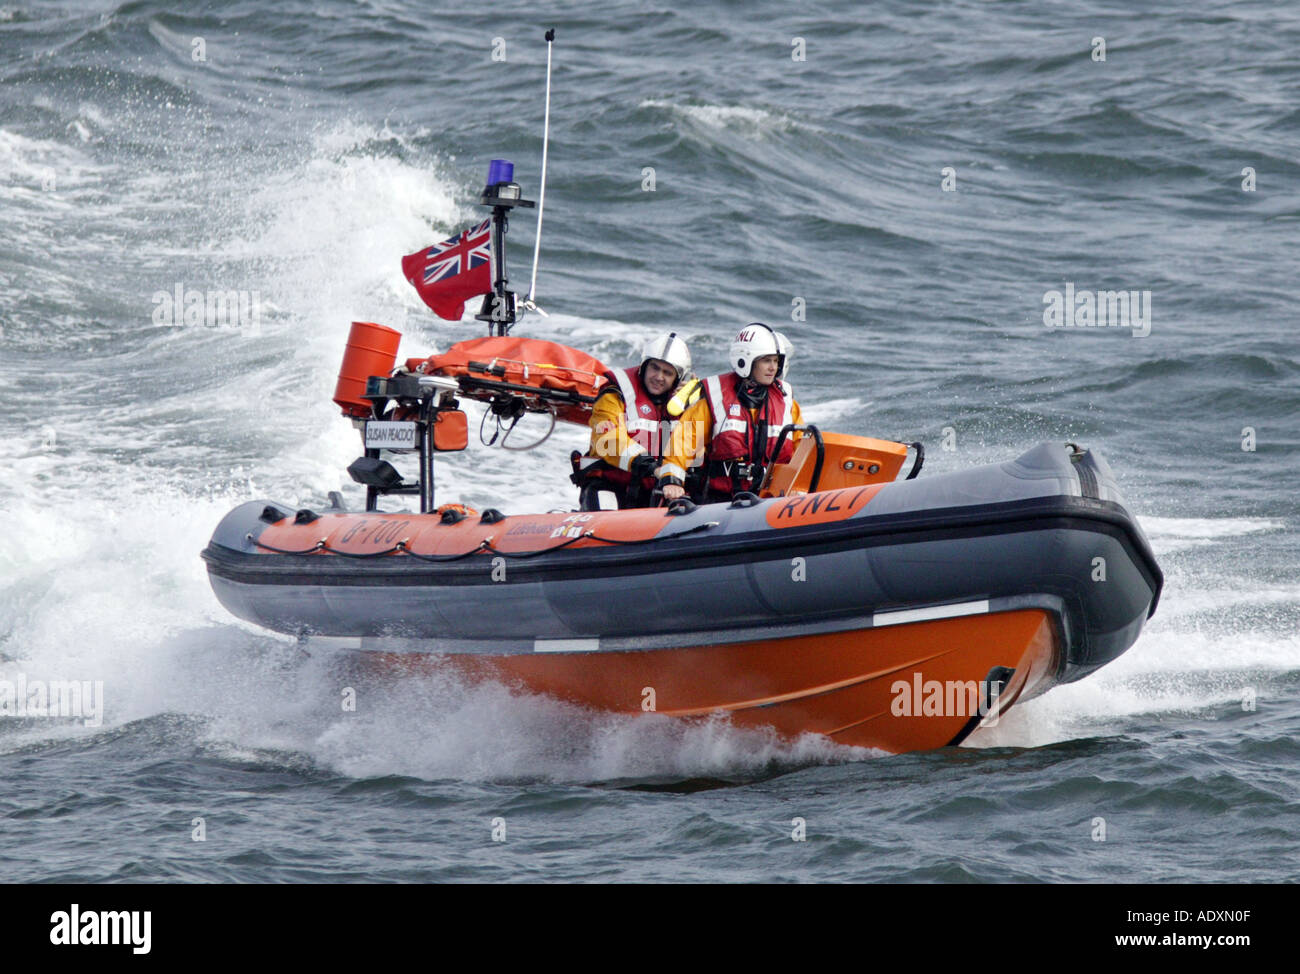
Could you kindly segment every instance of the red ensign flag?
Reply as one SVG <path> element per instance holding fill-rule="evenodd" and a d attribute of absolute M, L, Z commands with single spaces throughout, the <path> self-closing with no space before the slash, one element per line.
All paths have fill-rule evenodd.
<path fill-rule="evenodd" d="M 463 315 L 465 302 L 470 298 L 490 292 L 492 287 L 491 222 L 489 218 L 478 226 L 402 259 L 403 273 L 426 303 L 438 316 L 448 320 L 459 321 Z"/>

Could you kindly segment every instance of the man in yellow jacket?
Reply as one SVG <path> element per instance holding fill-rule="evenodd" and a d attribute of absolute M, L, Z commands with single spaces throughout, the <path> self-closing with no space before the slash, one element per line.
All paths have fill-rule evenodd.
<path fill-rule="evenodd" d="M 586 456 L 579 460 L 575 480 L 581 485 L 580 506 L 583 510 L 601 510 L 601 494 L 608 492 L 619 508 L 651 506 L 657 469 L 679 409 L 674 413 L 671 402 L 674 392 L 690 373 L 691 357 L 686 343 L 675 331 L 654 338 L 645 347 L 640 365 L 606 373 L 607 382 L 592 408 L 590 445 Z"/>
<path fill-rule="evenodd" d="M 757 490 L 772 464 L 790 461 L 798 434 L 789 435 L 778 456 L 773 456 L 780 431 L 785 425 L 802 423 L 801 410 L 784 378 L 787 358 L 793 348 L 787 339 L 763 323 L 753 322 L 744 327 L 730 346 L 731 371 L 704 381 L 704 395 L 684 413 L 674 430 L 659 470 L 659 485 L 664 497 L 670 501 L 685 495 L 688 469 L 699 468 L 700 483 L 691 491 L 703 503 L 729 500 L 736 492 Z"/>

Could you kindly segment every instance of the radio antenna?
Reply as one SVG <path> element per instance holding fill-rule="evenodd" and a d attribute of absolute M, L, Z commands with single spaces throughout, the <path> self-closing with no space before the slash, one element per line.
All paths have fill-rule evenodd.
<path fill-rule="evenodd" d="M 545 192 L 549 137 L 549 124 L 551 93 L 552 51 L 556 29 L 550 28 L 544 34 L 547 44 L 547 60 L 543 147 L 540 186 L 537 210 L 538 214 L 533 264 L 528 298 L 524 303 L 524 308 L 537 311 L 545 317 L 547 313 L 537 306 L 534 300 L 539 259 Z"/>

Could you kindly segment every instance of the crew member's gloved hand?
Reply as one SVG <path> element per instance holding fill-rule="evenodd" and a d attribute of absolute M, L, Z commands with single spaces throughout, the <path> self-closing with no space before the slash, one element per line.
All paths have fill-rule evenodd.
<path fill-rule="evenodd" d="M 659 479 L 659 488 L 664 498 L 670 502 L 679 498 L 685 495 L 685 490 L 681 480 L 675 477 L 667 476 Z"/>
<path fill-rule="evenodd" d="M 634 479 L 647 478 L 653 478 L 659 465 L 659 459 L 647 454 L 642 454 L 633 459 L 630 466 L 630 473 Z"/>

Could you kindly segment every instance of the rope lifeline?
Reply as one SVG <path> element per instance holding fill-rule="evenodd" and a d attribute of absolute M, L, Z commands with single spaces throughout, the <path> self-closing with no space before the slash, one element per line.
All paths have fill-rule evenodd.
<path fill-rule="evenodd" d="M 384 550 L 364 553 L 350 552 L 329 547 L 327 539 L 320 539 L 312 548 L 301 550 L 282 549 L 262 542 L 249 533 L 245 535 L 246 540 L 258 548 L 284 555 L 303 556 L 319 553 L 357 559 L 368 559 L 397 554 L 403 554 L 423 562 L 434 563 L 457 561 L 481 552 L 490 552 L 504 557 L 521 559 L 535 557 L 565 548 L 582 540 L 594 540 L 605 544 L 629 546 L 669 540 L 717 526 L 719 522 L 713 521 L 700 524 L 666 537 L 652 537 L 628 540 L 607 538 L 596 535 L 591 529 L 553 546 L 526 552 L 510 552 L 495 547 L 491 536 L 483 540 L 475 548 L 454 555 L 428 555 L 413 551 L 408 547 L 409 537 Z"/>

